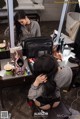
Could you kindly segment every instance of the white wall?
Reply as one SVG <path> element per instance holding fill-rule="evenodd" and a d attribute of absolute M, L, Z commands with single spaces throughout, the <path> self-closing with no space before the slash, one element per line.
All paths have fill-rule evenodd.
<path fill-rule="evenodd" d="M 57 3 L 55 3 L 55 1 L 59 1 L 59 0 L 32 0 L 32 1 L 42 2 L 45 7 L 45 9 L 41 11 L 41 10 L 38 10 L 39 15 L 40 14 L 40 19 L 41 21 L 56 21 L 56 20 L 59 21 L 61 16 L 62 8 L 63 7 L 63 4 L 57 4 Z M 25 3 L 26 2 L 26 3 L 29 3 L 30 2 L 31 3 L 31 0 L 18 0 L 20 3 L 22 2 L 22 3 Z M 70 10 L 72 8 L 72 10 L 71 11 L 73 11 L 73 7 L 75 6 L 72 4 L 72 5 L 70 5 Z M 34 12 L 34 10 L 31 11 Z M 7 0 L 4 0 L 7 1 Z M 1 16 L 1 13 L 0 16 Z M 63 0 L 63 1 L 65 1 Z M 22 1 L 20 2 L 20 1 Z M 30 12 L 28 11 L 28 12 Z M 62 0 L 61 0 L 62 1 Z M 43 2 L 42 1 L 43 1 Z M 29 7 L 30 8 L 30 7 Z M 69 9 L 68 9 L 69 10 Z"/>
<path fill-rule="evenodd" d="M 40 13 L 40 17 L 41 21 L 54 21 L 59 20 L 61 15 L 63 4 L 57 4 L 53 2 L 56 0 L 44 0 L 44 3 L 43 1 L 45 8 L 45 10 L 41 12 Z"/>
<path fill-rule="evenodd" d="M 56 20 L 59 21 L 61 16 L 62 8 L 63 8 L 63 4 L 55 3 L 55 1 L 59 1 L 59 0 L 43 0 L 43 3 L 45 7 L 45 10 L 39 13 L 40 14 L 41 21 L 56 21 Z M 68 9 L 67 12 L 69 12 L 69 11 L 74 11 L 75 7 L 76 4 L 75 3 L 74 4 L 70 4 L 68 5 Z M 64 0 L 60 0 L 64 2 Z M 74 1 L 77 1 L 77 0 L 74 0 Z M 66 15 L 65 15 L 66 16 Z M 65 18 L 66 18 L 66 17 Z"/>

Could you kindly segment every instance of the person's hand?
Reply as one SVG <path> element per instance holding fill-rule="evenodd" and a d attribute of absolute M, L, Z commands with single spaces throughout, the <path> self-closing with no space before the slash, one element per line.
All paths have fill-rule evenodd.
<path fill-rule="evenodd" d="M 62 56 L 60 52 L 58 53 L 56 50 L 53 54 L 53 55 L 57 60 L 61 60 L 62 62 Z"/>
<path fill-rule="evenodd" d="M 47 81 L 47 76 L 42 74 L 38 76 L 37 75 L 35 82 L 33 84 L 34 86 L 38 86 L 39 84 L 44 83 Z"/>

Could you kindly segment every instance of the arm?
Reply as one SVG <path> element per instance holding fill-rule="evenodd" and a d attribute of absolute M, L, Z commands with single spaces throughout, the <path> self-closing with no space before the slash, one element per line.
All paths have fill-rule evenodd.
<path fill-rule="evenodd" d="M 38 93 L 38 88 L 40 87 L 36 86 L 35 87 L 32 83 L 30 90 L 29 88 L 28 97 L 30 99 L 36 99 L 38 95 L 37 91 Z"/>
<path fill-rule="evenodd" d="M 9 37 L 10 32 L 9 27 L 9 26 L 5 29 L 4 34 L 5 36 Z M 14 25 L 14 37 L 16 34 L 16 30 Z"/>
<path fill-rule="evenodd" d="M 41 35 L 40 24 L 39 26 L 38 22 L 36 22 L 36 36 L 41 36 Z"/>
<path fill-rule="evenodd" d="M 54 79 L 57 85 L 57 87 L 61 88 L 65 88 L 69 86 L 70 85 L 72 80 L 72 76 L 73 76 L 71 68 L 66 66 L 67 67 L 63 67 L 59 69 Z"/>
<path fill-rule="evenodd" d="M 10 33 L 9 28 L 10 27 L 7 27 L 4 32 L 4 35 L 9 37 L 9 31 Z"/>
<path fill-rule="evenodd" d="M 30 90 L 29 88 L 28 97 L 30 99 L 35 99 L 41 95 L 43 91 L 43 89 L 42 85 L 39 85 L 43 83 L 43 82 L 47 82 L 46 81 L 47 76 L 46 78 L 45 75 L 39 75 L 31 86 Z"/>

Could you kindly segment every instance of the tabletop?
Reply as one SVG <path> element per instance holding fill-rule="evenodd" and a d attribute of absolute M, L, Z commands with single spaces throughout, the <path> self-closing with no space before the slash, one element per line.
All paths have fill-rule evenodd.
<path fill-rule="evenodd" d="M 16 75 L 18 74 L 12 75 L 6 75 L 5 71 L 6 72 L 4 69 L 4 65 L 8 62 L 12 63 L 11 62 L 11 59 L 2 59 L 1 61 L 0 59 L 1 66 L 0 77 L 1 75 L 3 80 L 15 79 L 27 77 L 32 76 L 32 71 L 31 73 L 28 63 L 26 58 L 24 61 L 24 65 L 26 69 L 27 69 L 25 74 L 23 75 Z M 70 51 L 69 55 L 65 56 L 66 55 L 62 55 L 62 61 L 58 61 L 58 62 L 61 67 L 68 66 L 72 68 L 78 67 L 78 64 L 74 63 L 70 63 L 68 60 L 70 56 L 71 57 L 72 56 L 73 58 L 75 54 L 71 52 Z M 29 70 L 30 72 L 28 75 L 27 70 Z"/>
<path fill-rule="evenodd" d="M 27 59 L 24 60 L 24 65 L 26 69 L 26 73 L 23 75 L 16 75 L 18 74 L 12 75 L 6 75 L 4 68 L 4 65 L 8 62 L 12 63 L 11 62 L 11 59 L 2 59 L 4 60 L 0 60 L 1 64 L 1 69 L 0 73 L 2 70 L 3 75 L 2 73 L 3 77 L 1 78 L 4 80 L 15 79 L 19 78 L 23 78 L 27 76 L 31 76 L 32 74 L 30 70 L 27 62 Z M 27 74 L 27 70 L 29 70 L 30 72 L 31 73 Z"/>
<path fill-rule="evenodd" d="M 62 54 L 62 61 L 58 61 L 60 66 L 62 67 L 65 66 L 69 66 L 70 68 L 74 68 L 78 67 L 78 64 L 76 63 L 72 63 L 67 60 L 71 57 L 73 57 L 74 59 L 75 55 L 73 52 L 71 52 L 67 55 Z"/>

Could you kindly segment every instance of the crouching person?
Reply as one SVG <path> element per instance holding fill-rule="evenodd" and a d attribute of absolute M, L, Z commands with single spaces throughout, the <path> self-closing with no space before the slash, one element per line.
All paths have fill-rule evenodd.
<path fill-rule="evenodd" d="M 65 74 L 64 73 L 64 71 L 68 71 L 64 69 L 63 71 L 62 68 L 60 68 L 55 58 L 49 55 L 44 55 L 40 57 L 35 61 L 34 66 L 34 70 L 35 80 L 33 84 L 32 83 L 30 90 L 29 88 L 28 98 L 34 101 L 35 105 L 39 107 L 41 109 L 46 110 L 48 109 L 57 107 L 59 105 L 61 96 L 60 95 L 60 89 L 59 89 L 60 87 L 65 85 L 66 82 L 67 84 L 67 81 L 66 81 L 61 84 L 62 80 L 64 80 L 64 77 L 67 78 L 63 75 L 63 77 L 62 74 Z M 70 72 L 69 70 L 70 75 L 68 79 L 69 80 L 72 80 L 69 78 L 72 78 L 72 72 L 70 68 Z M 59 83 L 57 83 L 58 81 L 59 79 Z M 60 79 L 61 78 L 61 81 L 60 83 Z M 55 79 L 58 78 L 57 80 Z M 72 81 L 68 81 L 70 82 Z M 61 74 L 61 76 L 61 77 L 60 76 Z"/>

